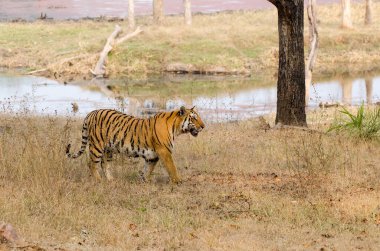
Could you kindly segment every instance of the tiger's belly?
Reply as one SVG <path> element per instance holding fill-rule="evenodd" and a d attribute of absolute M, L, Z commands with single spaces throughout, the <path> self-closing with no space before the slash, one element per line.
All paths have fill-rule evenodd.
<path fill-rule="evenodd" d="M 148 161 L 151 160 L 157 159 L 158 157 L 158 156 L 154 150 L 150 149 L 138 149 L 140 148 L 135 149 L 128 147 L 123 151 L 121 151 L 129 157 L 141 157 Z"/>

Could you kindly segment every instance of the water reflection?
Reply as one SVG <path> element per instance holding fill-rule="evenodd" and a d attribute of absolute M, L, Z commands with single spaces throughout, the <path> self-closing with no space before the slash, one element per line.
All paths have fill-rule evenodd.
<path fill-rule="evenodd" d="M 133 86 L 115 96 L 108 85 L 101 83 L 93 91 L 88 84 L 81 86 L 73 84 L 63 85 L 48 79 L 29 76 L 4 76 L 0 77 L 0 108 L 2 112 L 25 112 L 37 114 L 55 114 L 63 116 L 73 114 L 72 109 L 73 104 L 77 104 L 79 108 L 78 115 L 83 116 L 93 109 L 104 108 L 115 108 L 130 114 L 141 116 L 149 115 L 162 110 L 171 110 L 182 105 L 197 106 L 207 121 L 219 121 L 245 119 L 276 111 L 276 87 L 272 85 L 267 86 L 259 86 L 258 81 L 247 79 L 239 81 L 233 80 L 218 81 L 212 80 L 202 81 L 202 88 L 200 82 L 190 83 L 186 82 L 163 85 L 158 83 Z M 316 107 L 321 103 L 339 103 L 351 105 L 358 105 L 363 102 L 370 103 L 380 102 L 380 77 L 371 78 L 347 79 L 319 82 L 310 87 L 310 94 L 309 107 Z M 227 88 L 215 88 L 221 85 Z M 231 84 L 227 81 L 236 81 Z"/>
<path fill-rule="evenodd" d="M 310 97 L 309 106 L 315 106 L 322 102 L 339 103 L 349 105 L 358 105 L 363 102 L 371 104 L 379 101 L 380 97 L 380 77 L 369 78 L 351 79 L 343 79 L 336 81 L 320 82 L 314 85 L 310 89 Z"/>

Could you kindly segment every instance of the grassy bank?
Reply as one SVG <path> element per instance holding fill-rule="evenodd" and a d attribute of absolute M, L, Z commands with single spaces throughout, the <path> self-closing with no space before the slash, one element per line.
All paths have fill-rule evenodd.
<path fill-rule="evenodd" d="M 153 183 L 140 183 L 137 176 L 143 165 L 142 161 L 133 161 L 119 157 L 111 164 L 115 182 L 97 184 L 90 178 L 85 157 L 77 160 L 67 160 L 64 154 L 65 145 L 70 141 L 77 147 L 80 141 L 80 121 L 53 117 L 47 118 L 10 117 L 3 115 L 0 121 L 0 220 L 11 223 L 28 242 L 47 248 L 79 249 L 146 250 L 180 249 L 187 250 L 230 250 L 319 249 L 346 250 L 353 249 L 374 250 L 379 246 L 380 202 L 380 149 L 377 142 L 357 140 L 348 137 L 290 130 L 261 130 L 255 119 L 245 122 L 209 125 L 196 139 L 186 135 L 178 138 L 174 155 L 184 182 L 181 186 L 173 186 L 165 182 L 166 173 L 160 163 Z M 326 117 L 320 113 L 309 114 L 310 121 L 326 121 Z M 323 122 L 310 127 L 325 130 Z"/>
<path fill-rule="evenodd" d="M 221 66 L 230 71 L 246 71 L 255 74 L 264 74 L 272 76 L 276 73 L 278 52 L 277 15 L 275 10 L 265 10 L 194 16 L 192 27 L 185 27 L 181 16 L 171 16 L 165 18 L 163 25 L 159 26 L 152 25 L 151 17 L 143 17 L 138 20 L 138 24 L 143 26 L 144 33 L 117 47 L 109 58 L 108 71 L 111 77 L 130 74 L 144 75 L 164 71 L 167 64 L 175 62 L 190 63 L 200 69 L 205 69 L 215 66 Z M 65 79 L 90 77 L 89 70 L 94 67 L 99 53 L 102 49 L 106 39 L 113 30 L 115 23 L 103 21 L 64 21 L 40 22 L 29 23 L 0 23 L 0 53 L 1 57 L 0 66 L 12 69 L 24 68 L 28 71 L 46 69 L 45 75 Z M 380 58 L 380 21 L 378 15 L 374 15 L 372 26 L 363 26 L 364 4 L 354 2 L 352 12 L 355 28 L 351 30 L 340 30 L 340 5 L 318 6 L 320 45 L 315 71 L 316 75 L 355 74 L 368 71 L 379 70 Z M 375 1 L 373 13 L 380 13 L 380 3 Z M 305 41 L 307 41 L 308 27 L 306 22 L 305 29 Z M 122 26 L 127 28 L 127 23 L 123 21 Z"/>

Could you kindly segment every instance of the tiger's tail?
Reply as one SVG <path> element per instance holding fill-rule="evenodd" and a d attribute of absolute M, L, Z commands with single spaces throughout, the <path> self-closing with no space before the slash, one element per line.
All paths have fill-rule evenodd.
<path fill-rule="evenodd" d="M 83 124 L 82 131 L 82 144 L 80 149 L 76 154 L 70 153 L 71 144 L 68 144 L 66 148 L 66 153 L 67 157 L 72 158 L 77 158 L 82 155 L 86 148 L 88 141 L 88 128 L 87 119 L 89 118 L 86 118 Z"/>

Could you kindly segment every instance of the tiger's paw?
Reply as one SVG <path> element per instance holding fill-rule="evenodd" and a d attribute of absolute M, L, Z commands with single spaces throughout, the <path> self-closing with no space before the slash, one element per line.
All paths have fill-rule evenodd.
<path fill-rule="evenodd" d="M 146 183 L 147 181 L 147 180 L 143 171 L 140 171 L 138 172 L 139 176 L 141 182 Z"/>
<path fill-rule="evenodd" d="M 181 178 L 180 177 L 176 177 L 171 179 L 172 183 L 177 184 L 182 184 L 183 182 Z"/>

